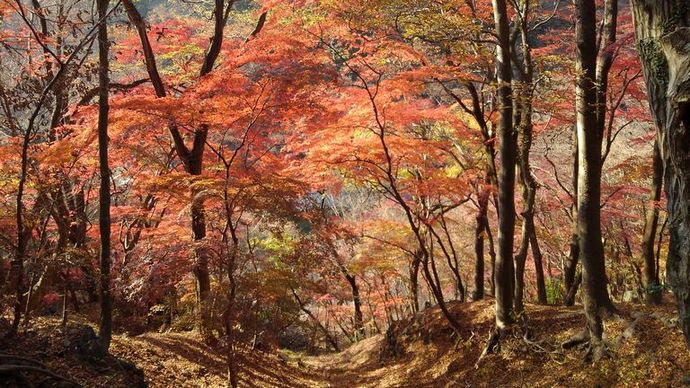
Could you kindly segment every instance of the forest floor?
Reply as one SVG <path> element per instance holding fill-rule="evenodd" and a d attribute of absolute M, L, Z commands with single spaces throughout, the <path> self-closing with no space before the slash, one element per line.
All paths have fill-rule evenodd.
<path fill-rule="evenodd" d="M 518 333 L 503 340 L 500 352 L 487 355 L 478 362 L 493 321 L 493 302 L 489 300 L 474 303 L 450 303 L 450 310 L 461 323 L 463 330 L 459 337 L 451 331 L 437 308 L 427 309 L 411 319 L 397 323 L 389 335 L 377 335 L 364 340 L 339 353 L 316 356 L 281 351 L 274 353 L 242 350 L 238 356 L 241 386 L 258 387 L 556 387 L 598 386 L 663 387 L 682 386 L 684 377 L 690 373 L 690 354 L 678 329 L 674 306 L 669 302 L 657 308 L 634 304 L 617 304 L 621 316 L 606 322 L 608 357 L 593 365 L 583 360 L 584 349 L 562 350 L 559 344 L 580 330 L 583 324 L 581 307 L 527 305 L 527 311 L 532 339 L 526 342 Z M 78 349 L 82 340 L 73 336 L 92 324 L 73 316 L 66 328 L 60 327 L 56 318 L 38 318 L 13 341 L 0 344 L 0 353 L 22 355 L 41 362 L 41 366 L 88 387 L 156 387 L 225 387 L 226 376 L 224 354 L 203 344 L 196 333 L 148 333 L 138 336 L 114 335 L 110 356 L 101 362 L 86 361 Z M 29 386 L 28 381 L 39 382 L 44 375 L 28 372 L 26 382 L 16 382 L 15 386 Z M 4 381 L 0 373 L 0 386 L 13 386 Z"/>

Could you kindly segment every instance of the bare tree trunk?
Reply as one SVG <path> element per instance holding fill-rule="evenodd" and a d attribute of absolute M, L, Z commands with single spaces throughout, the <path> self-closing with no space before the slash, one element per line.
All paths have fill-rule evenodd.
<path fill-rule="evenodd" d="M 110 192 L 110 171 L 108 157 L 108 150 L 109 76 L 109 44 L 106 17 L 108 9 L 109 0 L 98 0 L 97 4 L 100 23 L 98 27 L 99 73 L 99 103 L 98 126 L 99 161 L 100 179 L 99 204 L 100 250 L 100 298 L 101 312 L 99 328 L 99 335 L 103 352 L 107 353 L 110 345 L 112 333 L 112 305 L 110 285 L 110 277 L 111 259 L 110 255 L 111 247 L 110 239 L 111 235 L 110 206 L 111 201 Z"/>
<path fill-rule="evenodd" d="M 17 332 L 21 319 L 22 308 L 24 301 L 24 261 L 26 256 L 28 241 L 30 236 L 24 222 L 24 193 L 28 172 L 29 155 L 28 154 L 33 128 L 33 121 L 31 121 L 24 135 L 21 154 L 21 170 L 17 195 L 16 198 L 16 212 L 17 246 L 15 255 L 11 263 L 10 271 L 8 277 L 8 284 L 15 293 L 16 297 L 12 322 L 11 327 L 6 336 L 13 337 Z M 40 107 L 34 111 L 34 120 L 38 113 Z"/>
<path fill-rule="evenodd" d="M 655 140 L 653 154 L 653 162 L 652 197 L 647 210 L 645 226 L 643 234 L 642 247 L 644 262 L 645 286 L 646 290 L 645 297 L 648 304 L 660 304 L 662 293 L 657 271 L 655 251 L 655 245 L 659 219 L 659 211 L 657 206 L 661 198 L 663 177 L 663 165 L 659 148 Z"/>
<path fill-rule="evenodd" d="M 579 282 L 575 285 L 576 272 L 580 254 L 578 237 L 577 214 L 578 177 L 579 164 L 578 159 L 579 152 L 577 134 L 577 126 L 573 131 L 572 149 L 573 171 L 572 181 L 573 193 L 573 204 L 571 208 L 572 212 L 572 228 L 569 246 L 569 255 L 565 265 L 563 277 L 564 299 L 564 305 L 568 306 L 572 306 L 575 298 L 571 299 L 567 295 L 575 295 L 579 286 Z"/>
<path fill-rule="evenodd" d="M 291 291 L 301 310 L 310 317 L 317 327 L 324 335 L 324 336 L 336 352 L 340 351 L 337 340 L 334 336 L 331 335 L 329 331 L 307 307 L 304 303 L 299 297 L 295 289 L 291 287 Z"/>
<path fill-rule="evenodd" d="M 543 304 L 548 304 L 547 296 L 545 280 L 543 268 L 543 256 L 541 252 L 536 233 L 533 223 L 532 232 L 530 238 L 531 242 L 530 243 L 534 260 L 535 266 L 536 275 L 537 293 L 537 299 L 538 303 Z"/>
<path fill-rule="evenodd" d="M 493 4 L 495 24 L 498 41 L 496 58 L 498 97 L 500 108 L 500 115 L 498 127 L 500 170 L 498 183 L 499 219 L 498 255 L 496 259 L 495 289 L 496 299 L 496 325 L 500 330 L 512 322 L 514 268 L 513 263 L 513 245 L 515 217 L 514 189 L 515 179 L 515 167 L 517 142 L 512 120 L 512 101 L 511 78 L 512 80 L 510 32 L 505 0 L 493 0 Z"/>
<path fill-rule="evenodd" d="M 512 64 L 517 70 L 513 89 L 519 97 L 515 98 L 515 123 L 519 128 L 520 135 L 519 154 L 518 158 L 524 208 L 521 214 L 523 219 L 521 241 L 515 260 L 516 269 L 515 284 L 515 309 L 518 313 L 524 310 L 523 296 L 524 292 L 524 272 L 529 246 L 540 256 L 534 256 L 539 302 L 545 303 L 546 292 L 540 253 L 537 240 L 534 222 L 534 211 L 536 199 L 537 184 L 532 173 L 530 161 L 530 155 L 533 138 L 533 132 L 532 115 L 534 66 L 532 61 L 529 31 L 530 2 L 525 2 L 520 6 L 515 6 L 519 22 L 518 27 L 521 39 L 520 47 L 521 61 L 516 61 Z"/>
<path fill-rule="evenodd" d="M 476 217 L 475 240 L 475 264 L 474 287 L 474 291 L 472 297 L 473 301 L 484 299 L 484 239 L 485 234 L 488 227 L 487 217 L 489 193 L 488 191 L 482 192 L 478 193 L 479 197 L 478 205 L 479 205 L 478 213 Z"/>
<path fill-rule="evenodd" d="M 670 218 L 668 225 L 670 239 L 666 270 L 667 282 L 673 290 L 677 301 L 681 326 L 685 335 L 686 341 L 690 346 L 690 240 L 690 103 L 690 55 L 687 49 L 690 39 L 690 8 L 685 0 L 633 0 L 632 5 L 638 50 L 644 71 L 650 105 L 657 127 L 657 137 L 664 168 L 664 186 L 668 201 L 668 214 Z"/>
<path fill-rule="evenodd" d="M 355 340 L 359 340 L 363 339 L 365 335 L 364 331 L 363 320 L 363 314 L 361 308 L 361 299 L 358 285 L 357 285 L 355 276 L 348 273 L 345 276 L 347 281 L 350 285 L 353 299 L 354 309 L 354 334 Z"/>
<path fill-rule="evenodd" d="M 412 259 L 410 266 L 409 274 L 410 278 L 410 294 L 412 310 L 413 314 L 416 314 L 419 310 L 419 273 L 421 262 L 420 253 L 416 252 Z"/>
<path fill-rule="evenodd" d="M 489 287 L 491 291 L 491 296 L 495 297 L 496 293 L 495 288 L 495 278 L 496 256 L 496 251 L 495 251 L 493 235 L 489 222 L 488 216 L 484 218 L 485 224 L 485 231 L 488 239 L 487 240 L 489 252 L 490 264 L 490 276 L 488 277 L 489 283 Z"/>
<path fill-rule="evenodd" d="M 577 206 L 578 210 L 578 230 L 580 251 L 582 256 L 583 274 L 584 307 L 592 354 L 596 360 L 604 353 L 602 313 L 612 308 L 607 289 L 608 280 L 606 276 L 600 219 L 601 173 L 601 138 L 597 118 L 597 94 L 596 71 L 597 64 L 596 39 L 596 9 L 594 0 L 576 0 L 576 71 L 577 75 L 576 98 L 579 170 Z"/>

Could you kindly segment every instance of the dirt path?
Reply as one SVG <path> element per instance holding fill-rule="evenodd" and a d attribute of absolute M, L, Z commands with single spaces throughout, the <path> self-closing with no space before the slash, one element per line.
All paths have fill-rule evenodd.
<path fill-rule="evenodd" d="M 154 334 L 150 333 L 134 337 L 117 336 L 113 342 L 112 353 L 119 357 L 124 358 L 134 363 L 143 370 L 149 387 L 225 387 L 227 379 L 225 359 L 223 355 L 203 344 L 195 333 L 174 333 Z M 288 360 L 283 356 L 256 351 L 241 351 L 238 357 L 240 385 L 255 387 L 329 387 L 329 381 L 323 374 L 305 366 L 300 366 L 299 361 Z"/>

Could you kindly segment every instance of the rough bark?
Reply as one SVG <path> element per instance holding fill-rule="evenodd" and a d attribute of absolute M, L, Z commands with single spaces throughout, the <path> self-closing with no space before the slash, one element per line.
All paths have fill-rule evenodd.
<path fill-rule="evenodd" d="M 510 52 L 511 46 L 509 37 L 510 32 L 505 0 L 493 0 L 493 5 L 496 33 L 498 40 L 496 59 L 498 97 L 500 113 L 498 124 L 498 130 L 500 169 L 498 184 L 499 220 L 498 253 L 496 260 L 495 287 L 496 301 L 496 325 L 500 330 L 512 322 L 514 268 L 513 263 L 513 240 L 515 224 L 515 209 L 514 196 L 516 149 L 517 144 L 512 117 L 512 90 L 511 85 L 512 73 Z"/>
<path fill-rule="evenodd" d="M 657 127 L 657 138 L 664 167 L 664 188 L 668 202 L 668 213 L 669 249 L 666 267 L 667 282 L 675 294 L 678 306 L 680 322 L 687 342 L 690 346 L 690 135 L 690 53 L 688 48 L 690 43 L 690 9 L 686 0 L 633 0 L 632 5 L 637 44 L 644 72 L 650 105 Z"/>

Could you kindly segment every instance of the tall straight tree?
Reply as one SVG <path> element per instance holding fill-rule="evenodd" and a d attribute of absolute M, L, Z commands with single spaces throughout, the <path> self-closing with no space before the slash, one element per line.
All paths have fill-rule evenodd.
<path fill-rule="evenodd" d="M 690 345 L 690 262 L 690 102 L 690 32 L 690 7 L 687 0 L 633 0 L 632 5 L 637 45 L 644 72 L 650 106 L 657 126 L 657 139 L 664 168 L 664 186 L 668 202 L 668 225 L 670 238 L 666 268 L 667 281 L 675 294 L 679 312 L 680 322 L 688 345 Z"/>
<path fill-rule="evenodd" d="M 514 285 L 513 243 L 515 224 L 515 209 L 514 196 L 515 174 L 517 140 L 512 121 L 512 91 L 511 82 L 512 78 L 510 30 L 505 0 L 493 0 L 493 5 L 496 33 L 498 40 L 496 51 L 496 62 L 498 97 L 500 108 L 498 127 L 500 170 L 498 180 L 499 220 L 498 253 L 496 260 L 495 281 L 496 311 L 496 325 L 499 330 L 512 322 L 511 313 L 513 307 Z"/>
<path fill-rule="evenodd" d="M 587 322 L 585 330 L 578 340 L 589 340 L 591 353 L 596 361 L 604 352 L 602 314 L 612 308 L 607 289 L 607 282 L 600 220 L 601 196 L 601 142 L 602 136 L 598 123 L 598 103 L 599 91 L 597 85 L 597 58 L 596 9 L 594 0 L 577 0 L 575 4 L 576 8 L 576 71 L 577 75 L 576 88 L 576 122 L 578 142 L 578 169 L 577 220 L 579 240 L 579 249 L 582 257 L 583 271 L 584 310 Z"/>
<path fill-rule="evenodd" d="M 603 17 L 599 34 L 596 38 L 595 74 L 596 96 L 596 119 L 600 143 L 604 141 L 604 135 L 608 124 L 612 122 L 611 117 L 615 114 L 615 110 L 609 110 L 607 104 L 609 77 L 615 57 L 613 46 L 616 41 L 616 37 L 618 21 L 618 1 L 605 1 L 603 8 Z M 578 215 L 577 200 L 579 180 L 578 174 L 579 166 L 578 130 L 576 125 L 574 141 L 573 182 L 575 203 L 573 207 L 574 231 L 571 237 L 571 242 L 569 258 L 564 273 L 564 279 L 566 294 L 564 305 L 573 305 L 579 283 L 576 279 L 576 269 L 580 254 Z M 606 151 L 600 163 L 601 168 L 607 155 Z"/>
<path fill-rule="evenodd" d="M 100 254 L 100 270 L 101 312 L 99 329 L 102 351 L 107 352 L 110 345 L 112 333 L 112 305 L 110 285 L 111 251 L 110 239 L 111 235 L 111 227 L 110 206 L 111 202 L 110 191 L 110 171 L 108 157 L 108 144 L 109 82 L 109 44 L 106 18 L 109 0 L 98 0 L 97 5 L 99 20 L 97 35 L 99 55 L 99 67 L 98 71 L 99 85 L 98 136 L 100 183 L 99 200 Z"/>

